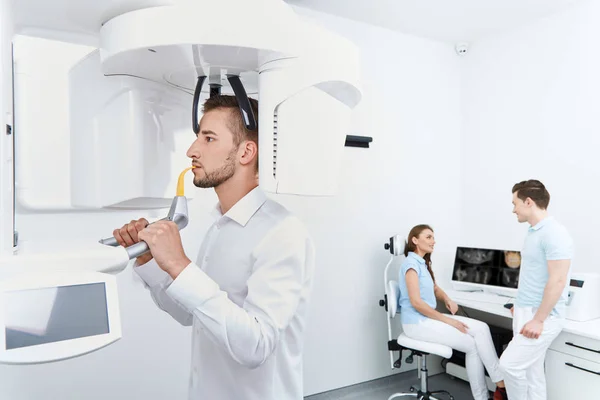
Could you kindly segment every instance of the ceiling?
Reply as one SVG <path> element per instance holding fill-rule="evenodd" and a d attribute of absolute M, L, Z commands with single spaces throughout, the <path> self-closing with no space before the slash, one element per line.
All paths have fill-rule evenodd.
<path fill-rule="evenodd" d="M 38 35 L 59 40 L 63 39 L 93 46 L 97 46 L 98 34 L 102 24 L 114 17 L 133 10 L 162 5 L 168 5 L 185 1 L 183 0 L 13 0 L 13 9 L 16 31 L 21 34 Z"/>
<path fill-rule="evenodd" d="M 547 15 L 590 0 L 285 0 L 287 3 L 331 14 L 409 34 L 447 42 L 472 42 L 490 34 L 522 25 Z"/>
<path fill-rule="evenodd" d="M 363 22 L 401 32 L 448 42 L 474 41 L 486 35 L 520 25 L 579 3 L 598 0 L 285 0 L 287 3 Z M 39 33 L 51 38 L 61 39 L 61 35 L 67 35 L 70 42 L 74 40 L 74 34 L 79 36 L 75 40 L 83 44 L 97 45 L 97 34 L 102 24 L 113 17 L 135 9 L 169 4 L 200 1 L 198 0 L 12 0 L 17 32 L 32 35 Z M 208 16 L 198 16 L 200 21 Z"/>

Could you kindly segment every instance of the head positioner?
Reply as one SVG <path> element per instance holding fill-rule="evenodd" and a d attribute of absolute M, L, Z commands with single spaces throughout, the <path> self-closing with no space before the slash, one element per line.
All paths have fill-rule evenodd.
<path fill-rule="evenodd" d="M 360 63 L 358 50 L 352 42 L 306 21 L 294 12 L 291 7 L 281 0 L 223 0 L 217 1 L 199 0 L 188 4 L 147 8 L 128 12 L 108 20 L 100 29 L 102 71 L 107 76 L 121 75 L 136 76 L 151 81 L 163 83 L 192 95 L 192 130 L 198 134 L 201 96 L 208 85 L 207 95 L 232 94 L 236 97 L 244 124 L 248 130 L 256 131 L 257 119 L 261 121 L 259 140 L 259 181 L 262 188 L 270 192 L 304 195 L 331 195 L 335 193 L 345 139 L 350 130 L 351 110 L 360 101 L 359 68 Z M 229 15 L 226 27 L 219 19 L 206 18 L 199 22 L 198 15 Z M 259 97 L 258 111 L 252 108 L 248 95 Z"/>

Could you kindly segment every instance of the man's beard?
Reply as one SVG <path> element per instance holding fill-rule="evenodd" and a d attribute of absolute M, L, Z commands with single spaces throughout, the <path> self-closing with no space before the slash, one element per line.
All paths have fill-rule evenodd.
<path fill-rule="evenodd" d="M 229 154 L 224 162 L 222 166 L 215 170 L 210 172 L 204 170 L 205 174 L 203 177 L 195 178 L 194 181 L 194 185 L 200 188 L 211 188 L 216 187 L 222 184 L 232 177 L 235 171 L 235 155 L 237 151 L 237 148 L 234 148 Z"/>

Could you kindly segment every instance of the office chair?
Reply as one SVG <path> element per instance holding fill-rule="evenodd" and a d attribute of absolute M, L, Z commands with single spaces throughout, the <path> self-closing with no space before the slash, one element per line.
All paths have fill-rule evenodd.
<path fill-rule="evenodd" d="M 448 359 L 452 356 L 452 348 L 447 346 L 413 339 L 401 333 L 395 340 L 392 335 L 392 320 L 399 311 L 398 303 L 400 295 L 400 291 L 397 281 L 393 280 L 388 280 L 388 271 L 390 266 L 397 256 L 403 255 L 405 243 L 401 236 L 397 235 L 390 238 L 390 242 L 385 244 L 385 249 L 390 251 L 392 255 L 385 269 L 384 274 L 385 296 L 383 300 L 380 300 L 379 305 L 385 308 L 387 313 L 388 333 L 388 349 L 390 352 L 390 361 L 392 369 L 401 368 L 402 355 L 404 350 L 408 350 L 410 354 L 405 361 L 412 364 L 414 356 L 417 356 L 420 360 L 421 379 L 419 388 L 411 387 L 410 392 L 404 393 L 396 393 L 387 398 L 390 400 L 402 397 L 414 397 L 420 400 L 442 400 L 435 396 L 435 394 L 444 394 L 448 396 L 450 400 L 454 400 L 454 398 L 448 391 L 442 390 L 430 392 L 428 386 L 427 355 L 432 354 L 440 356 Z M 394 361 L 394 351 L 398 351 L 400 356 L 398 360 Z"/>

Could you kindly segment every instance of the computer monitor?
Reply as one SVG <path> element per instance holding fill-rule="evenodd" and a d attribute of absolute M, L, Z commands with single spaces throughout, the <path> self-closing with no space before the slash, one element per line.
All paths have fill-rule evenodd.
<path fill-rule="evenodd" d="M 521 255 L 519 251 L 464 247 L 457 247 L 454 264 L 452 280 L 454 290 L 473 291 L 479 290 L 500 295 L 512 297 L 516 295 L 518 285 L 521 262 Z"/>
<path fill-rule="evenodd" d="M 92 352 L 118 340 L 121 336 L 121 328 L 115 276 L 93 272 L 41 272 L 22 274 L 0 281 L 0 363 L 15 364 L 32 364 L 63 360 Z"/>

